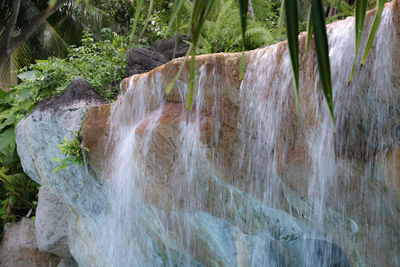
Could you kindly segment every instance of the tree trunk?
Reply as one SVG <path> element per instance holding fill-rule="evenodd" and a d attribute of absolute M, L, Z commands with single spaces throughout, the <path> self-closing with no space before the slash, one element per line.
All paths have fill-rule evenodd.
<path fill-rule="evenodd" d="M 15 32 L 15 28 L 18 16 L 20 9 L 21 0 L 13 0 L 11 14 L 6 24 L 5 28 L 1 34 L 0 51 L 0 67 L 4 65 L 15 49 L 16 49 L 29 39 L 32 34 L 41 24 L 68 0 L 58 0 L 53 7 L 49 6 L 38 14 L 34 16 L 27 22 L 18 35 L 14 37 L 12 36 Z M 5 87 L 1 78 L 1 72 L 0 75 L 0 90 L 7 91 Z"/>

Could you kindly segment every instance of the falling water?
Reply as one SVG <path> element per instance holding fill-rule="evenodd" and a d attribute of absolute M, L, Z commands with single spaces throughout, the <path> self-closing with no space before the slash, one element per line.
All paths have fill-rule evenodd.
<path fill-rule="evenodd" d="M 107 266 L 319 266 L 379 266 L 400 264 L 398 251 L 399 241 L 395 235 L 400 232 L 399 226 L 394 226 L 399 210 L 388 212 L 392 191 L 386 186 L 385 169 L 383 163 L 385 152 L 397 139 L 396 126 L 400 124 L 398 110 L 399 96 L 392 82 L 392 51 L 396 36 L 391 20 L 391 8 L 385 8 L 375 42 L 379 50 L 373 50 L 365 66 L 357 68 L 353 81 L 349 86 L 347 82 L 353 55 L 353 17 L 328 28 L 335 117 L 335 131 L 319 87 L 317 67 L 313 51 L 303 51 L 300 97 L 300 116 L 296 118 L 289 58 L 285 46 L 281 43 L 249 53 L 244 79 L 237 87 L 225 77 L 230 67 L 220 65 L 218 56 L 208 56 L 208 61 L 197 69 L 194 104 L 191 112 L 186 111 L 183 104 L 187 90 L 186 77 L 177 83 L 175 92 L 178 96 L 173 102 L 164 94 L 166 82 L 161 70 L 131 77 L 128 87 L 114 105 L 110 116 L 111 132 L 107 145 L 108 158 L 102 175 L 109 188 L 110 210 L 103 219 L 98 238 Z"/>

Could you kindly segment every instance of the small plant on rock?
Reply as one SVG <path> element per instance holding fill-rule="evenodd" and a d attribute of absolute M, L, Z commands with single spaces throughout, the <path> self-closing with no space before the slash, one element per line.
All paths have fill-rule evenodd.
<path fill-rule="evenodd" d="M 78 139 L 77 133 L 75 131 L 74 133 L 74 138 L 70 140 L 66 139 L 65 137 L 57 147 L 61 154 L 65 156 L 63 160 L 59 157 L 55 158 L 52 158 L 53 161 L 62 163 L 57 167 L 51 172 L 54 173 L 60 170 L 66 169 L 68 167 L 68 163 L 83 165 L 85 162 L 85 153 L 89 151 L 89 149 L 81 145 L 81 144 Z"/>

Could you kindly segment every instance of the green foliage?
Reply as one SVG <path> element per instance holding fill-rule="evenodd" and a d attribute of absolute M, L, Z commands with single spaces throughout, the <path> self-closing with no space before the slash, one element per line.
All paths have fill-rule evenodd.
<path fill-rule="evenodd" d="M 25 96 L 21 95 L 15 96 L 14 92 L 10 93 L 6 93 L 0 90 L 0 228 L 0 238 L 1 238 L 3 226 L 7 222 L 15 220 L 26 215 L 31 208 L 34 216 L 34 211 L 36 207 L 37 192 L 38 186 L 35 182 L 29 179 L 23 171 L 20 162 L 16 149 L 15 136 L 15 127 L 17 123 L 30 109 L 30 101 L 25 102 Z"/>
<path fill-rule="evenodd" d="M 62 160 L 60 157 L 54 158 L 52 158 L 53 161 L 62 163 L 61 164 L 51 172 L 54 173 L 60 170 L 66 169 L 68 167 L 68 163 L 75 164 L 83 165 L 85 161 L 84 156 L 85 158 L 85 153 L 89 151 L 89 149 L 85 147 L 83 147 L 78 139 L 77 133 L 75 131 L 74 134 L 74 138 L 70 140 L 66 139 L 65 137 L 57 147 L 61 153 L 64 157 Z"/>
<path fill-rule="evenodd" d="M 95 90 L 106 99 L 112 101 L 119 91 L 119 83 L 125 73 L 125 53 L 127 46 L 126 38 L 121 37 L 105 28 L 103 34 L 107 41 L 95 42 L 90 34 L 86 32 L 82 41 L 83 46 L 77 47 L 73 46 L 68 49 L 68 57 L 64 59 L 52 57 L 47 60 L 38 60 L 36 64 L 21 70 L 17 77 L 22 81 L 18 86 L 10 88 L 9 94 L 0 90 L 0 221 L 1 233 L 5 223 L 19 218 L 26 215 L 30 209 L 35 209 L 37 197 L 37 184 L 26 176 L 22 169 L 20 161 L 16 151 L 15 134 L 15 128 L 18 122 L 29 113 L 35 104 L 44 99 L 53 95 L 62 93 L 74 77 L 80 76 L 90 83 Z M 69 149 L 70 145 L 64 148 Z"/>
<path fill-rule="evenodd" d="M 127 35 L 133 32 L 134 34 L 131 38 L 135 44 L 147 47 L 151 46 L 155 40 L 163 38 L 168 38 L 179 32 L 184 32 L 188 29 L 187 25 L 175 24 L 172 26 L 167 26 L 170 19 L 171 11 L 174 1 L 172 0 L 142 0 L 138 1 L 126 0 L 93 0 L 93 5 L 98 7 L 109 17 L 113 18 L 118 26 L 113 28 L 119 33 Z M 190 18 L 190 13 L 187 17 L 185 18 Z"/>
<path fill-rule="evenodd" d="M 36 64 L 22 70 L 19 76 L 21 78 L 28 73 L 34 73 L 30 78 L 24 79 L 22 83 L 15 88 L 17 91 L 29 94 L 29 98 L 33 99 L 35 103 L 51 95 L 62 93 L 68 85 L 75 77 L 80 76 L 84 79 L 103 97 L 107 100 L 113 100 L 119 91 L 119 83 L 125 72 L 125 55 L 127 47 L 126 38 L 111 32 L 111 29 L 103 29 L 103 34 L 108 36 L 109 39 L 101 42 L 95 42 L 91 34 L 85 31 L 82 41 L 82 46 L 78 47 L 72 46 L 68 49 L 68 55 L 66 59 L 51 57 L 47 60 L 38 60 Z"/>
<path fill-rule="evenodd" d="M 336 12 L 333 16 L 326 18 L 326 22 L 329 23 L 333 22 L 337 20 L 345 18 L 349 16 L 353 16 L 354 14 L 353 7 L 351 6 L 347 3 L 349 1 L 339 0 L 324 0 L 326 1 L 322 1 L 325 7 L 330 7 L 335 8 Z M 356 0 L 355 3 L 357 2 Z"/>
<path fill-rule="evenodd" d="M 6 86 L 14 86 L 18 84 L 18 80 L 15 76 L 15 72 L 22 67 L 27 66 L 33 63 L 35 59 L 45 59 L 50 56 L 65 57 L 67 53 L 67 49 L 71 44 L 80 45 L 84 29 L 90 30 L 99 40 L 101 36 L 100 30 L 105 27 L 109 27 L 115 24 L 114 18 L 102 11 L 100 2 L 108 2 L 103 0 L 98 1 L 94 0 L 69 0 L 37 27 L 33 33 L 23 45 L 16 48 L 0 67 L 0 82 Z M 31 19 L 47 8 L 48 8 L 49 0 L 30 0 L 28 1 L 21 1 L 19 12 L 15 28 L 13 30 L 13 36 L 19 35 L 25 27 L 31 23 Z M 13 0 L 1 1 L 0 8 L 0 39 L 3 31 L 8 22 L 9 17 L 11 13 Z"/>
<path fill-rule="evenodd" d="M 204 30 L 201 36 L 201 40 L 199 46 L 199 53 L 206 53 L 231 52 L 238 52 L 242 50 L 242 41 L 241 22 L 239 14 L 239 8 L 236 1 L 229 0 L 220 5 L 218 10 L 213 11 L 218 13 L 214 14 L 215 20 L 211 18 L 205 21 Z M 247 30 L 245 34 L 245 50 L 252 50 L 273 43 L 277 41 L 267 27 L 263 26 L 262 23 L 254 19 L 254 20 L 246 20 L 247 27 L 246 25 Z"/>
<path fill-rule="evenodd" d="M 135 14 L 131 31 L 130 40 L 131 41 L 132 41 L 134 36 L 139 19 L 139 18 L 143 4 L 144 4 L 144 0 L 136 0 Z"/>

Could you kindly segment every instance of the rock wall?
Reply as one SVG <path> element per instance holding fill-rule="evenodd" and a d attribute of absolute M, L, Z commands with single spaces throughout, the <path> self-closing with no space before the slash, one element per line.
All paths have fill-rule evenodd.
<path fill-rule="evenodd" d="M 57 256 L 44 252 L 39 251 L 35 235 L 34 223 L 28 218 L 22 218 L 21 222 L 10 224 L 12 223 L 6 224 L 4 231 L 4 236 L 0 246 L 0 266 L 5 267 L 45 266 L 53 266 L 58 264 L 60 260 Z"/>
<path fill-rule="evenodd" d="M 74 82 L 62 98 L 40 105 L 16 127 L 18 151 L 25 172 L 47 189 L 63 204 L 67 215 L 53 214 L 48 218 L 66 217 L 66 228 L 48 231 L 57 234 L 43 240 L 45 249 L 60 253 L 57 247 L 68 245 L 70 253 L 80 266 L 153 266 L 157 265 L 230 266 L 396 266 L 400 264 L 400 208 L 399 167 L 400 83 L 399 77 L 400 55 L 400 8 L 387 4 L 370 57 L 362 69 L 358 64 L 353 84 L 346 84 L 352 61 L 354 17 L 328 25 L 334 94 L 336 131 L 334 131 L 319 87 L 315 54 L 305 49 L 305 34 L 300 34 L 301 68 L 300 117 L 296 118 L 290 67 L 285 42 L 246 53 L 246 69 L 244 79 L 239 81 L 240 54 L 216 54 L 196 57 L 197 78 L 193 109 L 189 112 L 184 107 L 188 71 L 187 67 L 169 95 L 164 93 L 184 60 L 177 59 L 146 73 L 133 76 L 122 81 L 120 98 L 111 105 L 102 103 L 81 80 Z M 52 170 L 58 165 L 50 159 L 58 156 L 57 144 L 65 137 L 71 138 L 78 129 L 83 146 L 89 147 L 89 166 L 72 165 L 54 174 Z M 373 11 L 368 13 L 366 25 L 372 22 Z"/>

